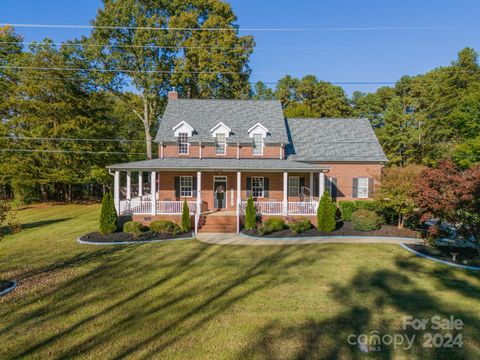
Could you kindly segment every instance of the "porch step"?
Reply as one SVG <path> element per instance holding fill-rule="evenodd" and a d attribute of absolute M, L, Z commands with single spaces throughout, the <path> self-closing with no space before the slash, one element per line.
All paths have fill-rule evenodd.
<path fill-rule="evenodd" d="M 207 215 L 201 217 L 199 224 L 199 231 L 204 233 L 213 232 L 232 233 L 236 232 L 236 216 L 222 216 L 218 215 L 212 216 Z"/>

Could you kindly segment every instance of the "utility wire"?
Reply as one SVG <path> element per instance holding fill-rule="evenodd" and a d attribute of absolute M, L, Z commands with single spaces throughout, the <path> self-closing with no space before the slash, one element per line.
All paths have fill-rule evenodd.
<path fill-rule="evenodd" d="M 138 140 L 134 139 L 130 140 L 126 139 L 125 140 L 121 139 L 117 139 L 93 138 L 58 138 L 36 137 L 18 137 L 4 136 L 0 136 L 0 139 L 4 139 L 17 141 L 30 140 L 38 140 L 45 141 L 43 140 L 62 141 L 82 141 L 111 142 L 109 141 L 116 142 L 143 142 L 146 140 Z"/>
<path fill-rule="evenodd" d="M 214 32 L 229 31 L 251 31 L 294 32 L 299 32 L 338 31 L 432 31 L 455 30 L 469 30 L 480 29 L 480 25 L 454 26 L 395 26 L 365 27 L 324 27 L 310 28 L 306 27 L 300 28 L 242 28 L 235 26 L 226 28 L 176 27 L 133 26 L 119 26 L 97 25 L 54 24 L 37 24 L 15 23 L 0 23 L 0 26 L 10 26 L 18 28 L 41 28 L 64 29 L 109 29 L 114 30 L 118 29 L 133 30 L 177 31 L 210 31 Z"/>
<path fill-rule="evenodd" d="M 1 147 L 0 152 L 8 152 L 31 153 L 35 152 L 48 153 L 62 153 L 85 154 L 109 154 L 114 155 L 112 154 L 123 155 L 145 155 L 145 153 L 132 153 L 124 152 L 92 151 L 87 151 L 65 150 L 61 150 L 39 149 L 16 149 L 6 148 L 2 148 Z"/>

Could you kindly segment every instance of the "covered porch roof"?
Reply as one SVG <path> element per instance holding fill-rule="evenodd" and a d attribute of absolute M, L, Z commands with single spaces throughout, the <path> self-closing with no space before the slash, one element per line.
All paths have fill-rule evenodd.
<path fill-rule="evenodd" d="M 216 158 L 180 158 L 168 158 L 147 160 L 135 162 L 116 164 L 107 166 L 108 169 L 126 171 L 156 171 L 160 170 L 167 171 L 253 171 L 271 172 L 292 171 L 307 171 L 311 172 L 327 170 L 331 168 L 315 164 L 311 164 L 298 161 L 277 159 L 238 159 L 226 158 L 222 159 Z"/>

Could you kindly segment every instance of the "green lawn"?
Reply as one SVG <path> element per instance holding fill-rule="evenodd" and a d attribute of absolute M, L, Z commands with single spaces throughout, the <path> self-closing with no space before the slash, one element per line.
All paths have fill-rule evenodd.
<path fill-rule="evenodd" d="M 450 358 L 480 358 L 480 279 L 478 274 L 456 269 L 418 258 L 396 245 L 363 245 L 329 244 L 294 246 L 237 247 L 207 245 L 194 240 L 114 247 L 82 245 L 75 242 L 77 236 L 96 229 L 99 205 L 45 205 L 20 210 L 19 217 L 24 226 L 23 232 L 0 241 L 0 278 L 19 280 L 19 287 L 14 292 L 0 299 L 0 359 L 21 358 L 80 358 L 243 359 L 364 358 Z M 382 334 L 404 333 L 401 328 L 403 315 L 425 318 L 434 315 L 460 317 L 465 324 L 463 331 L 464 347 L 455 350 L 422 348 L 422 333 L 408 332 L 417 335 L 414 348 L 408 352 L 382 345 L 382 351 L 365 354 L 347 343 L 348 336 L 378 330 Z"/>

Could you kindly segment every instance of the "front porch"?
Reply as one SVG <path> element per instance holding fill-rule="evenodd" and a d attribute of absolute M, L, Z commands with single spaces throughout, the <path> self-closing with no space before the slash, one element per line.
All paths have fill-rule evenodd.
<path fill-rule="evenodd" d="M 324 193 L 328 180 L 325 173 L 325 168 L 299 163 L 298 167 L 293 167 L 291 161 L 271 160 L 285 167 L 291 167 L 291 171 L 272 169 L 260 170 L 265 160 L 250 160 L 250 163 L 259 165 L 236 171 L 210 169 L 168 169 L 150 169 L 146 171 L 132 167 L 125 169 L 114 168 L 114 201 L 118 215 L 129 215 L 142 216 L 146 219 L 170 218 L 181 215 L 184 201 L 187 201 L 192 219 L 192 227 L 198 232 L 200 218 L 212 212 L 220 212 L 227 216 L 236 218 L 236 232 L 240 230 L 240 218 L 244 214 L 248 198 L 253 197 L 257 213 L 263 216 L 314 216 L 317 210 L 319 197 Z M 240 159 L 236 162 L 243 163 Z"/>

